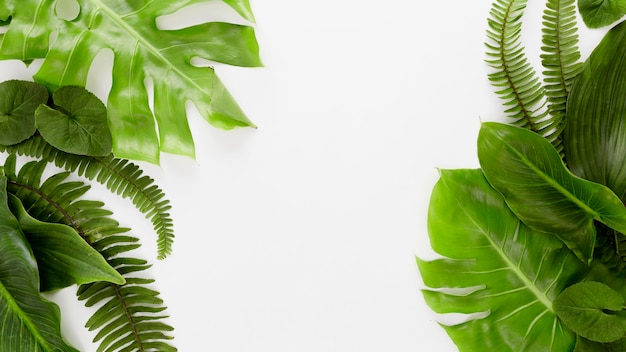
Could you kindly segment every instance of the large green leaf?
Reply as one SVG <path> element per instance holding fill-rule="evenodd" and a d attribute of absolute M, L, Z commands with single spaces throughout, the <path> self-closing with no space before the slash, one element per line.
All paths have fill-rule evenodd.
<path fill-rule="evenodd" d="M 626 0 L 578 0 L 578 5 L 581 16 L 586 25 L 591 28 L 598 28 L 610 25 L 618 20 L 626 14 Z"/>
<path fill-rule="evenodd" d="M 220 81 L 211 67 L 197 67 L 190 62 L 196 57 L 241 66 L 261 66 L 254 30 L 252 27 L 219 22 L 210 22 L 174 30 L 160 30 L 155 23 L 157 18 L 206 0 L 78 0 L 80 11 L 78 17 L 70 21 L 59 18 L 55 13 L 56 1 L 44 0 L 5 0 L 0 7 L 0 18 L 13 17 L 6 32 L 0 35 L 0 59 L 18 59 L 26 61 L 46 57 L 35 79 L 53 88 L 63 85 L 85 85 L 89 68 L 96 55 L 104 48 L 114 51 L 112 87 L 108 99 L 109 116 L 114 152 L 118 157 L 158 163 L 159 151 L 194 156 L 194 144 L 186 117 L 185 102 L 192 101 L 204 118 L 214 125 L 225 129 L 252 125 Z M 251 17 L 248 1 L 230 1 L 225 2 L 247 17 Z M 150 108 L 145 82 L 150 77 L 154 84 L 154 115 Z M 53 41 L 49 41 L 52 33 L 58 37 Z"/>
<path fill-rule="evenodd" d="M 573 250 L 580 259 L 587 263 L 591 260 L 596 238 L 595 219 L 622 233 L 626 233 L 626 209 L 618 197 L 608 187 L 574 176 L 564 165 L 559 154 L 549 142 L 537 134 L 525 129 L 500 123 L 489 122 L 483 124 L 480 130 L 478 140 L 478 157 L 484 173 L 491 185 L 503 195 L 512 211 L 527 225 L 536 230 L 555 234 Z"/>
<path fill-rule="evenodd" d="M 480 170 L 442 170 L 440 179 L 432 193 L 428 217 L 428 227 L 432 248 L 446 258 L 427 262 L 418 259 L 419 268 L 424 282 L 429 288 L 423 291 L 427 303 L 436 313 L 482 313 L 487 317 L 481 317 L 454 325 L 444 327 L 461 351 L 572 351 L 575 341 L 575 335 L 564 328 L 552 310 L 552 302 L 564 288 L 579 280 L 586 267 L 555 237 L 534 231 L 525 225 L 511 213 L 501 195 L 491 188 Z"/>
<path fill-rule="evenodd" d="M 124 278 L 93 248 L 72 228 L 63 224 L 42 222 L 30 216 L 26 211 L 20 200 L 15 196 L 9 195 L 9 207 L 18 220 L 21 227 L 32 249 L 37 261 L 41 278 L 41 292 L 49 291 L 66 287 L 73 284 L 82 284 L 103 281 L 119 284 L 125 284 Z"/>
<path fill-rule="evenodd" d="M 0 322 L 0 351 L 78 351 L 65 343 L 60 332 L 60 312 L 58 307 L 42 298 L 39 291 L 39 277 L 36 261 L 16 218 L 12 214 L 7 204 L 6 177 L 0 176 Z"/>
<path fill-rule="evenodd" d="M 563 134 L 565 155 L 568 166 L 573 173 L 586 179 L 606 185 L 610 188 L 622 199 L 626 198 L 626 125 L 624 121 L 626 117 L 626 66 L 623 62 L 626 58 L 626 23 L 622 23 L 610 30 L 588 58 L 578 79 L 574 83 L 568 100 L 565 129 Z"/>

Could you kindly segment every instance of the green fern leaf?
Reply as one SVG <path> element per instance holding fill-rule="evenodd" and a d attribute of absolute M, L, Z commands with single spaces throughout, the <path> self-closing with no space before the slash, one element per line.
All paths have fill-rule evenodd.
<path fill-rule="evenodd" d="M 174 238 L 173 221 L 169 213 L 171 207 L 162 190 L 154 184 L 154 180 L 144 174 L 137 165 L 126 160 L 116 158 L 111 155 L 103 157 L 92 157 L 69 154 L 61 151 L 51 146 L 40 136 L 37 135 L 21 143 L 11 146 L 0 146 L 0 150 L 4 150 L 10 153 L 15 153 L 53 162 L 57 166 L 103 184 L 112 192 L 131 200 L 137 209 L 149 218 L 157 235 L 157 243 L 158 259 L 163 259 L 172 252 L 172 247 Z"/>
<path fill-rule="evenodd" d="M 489 76 L 490 83 L 496 88 L 496 94 L 503 100 L 506 115 L 512 119 L 512 124 L 529 129 L 542 135 L 551 130 L 551 124 L 544 121 L 548 113 L 545 107 L 545 98 L 544 89 L 538 76 L 526 57 L 521 41 L 521 20 L 528 0 L 496 0 L 492 6 L 488 20 L 487 41 L 487 62 L 494 70 Z"/>
<path fill-rule="evenodd" d="M 78 181 L 67 182 L 68 173 L 64 172 L 44 179 L 43 174 L 47 163 L 43 161 L 28 162 L 18 170 L 15 154 L 10 154 L 3 168 L 8 180 L 7 191 L 19 197 L 30 216 L 42 221 L 63 223 L 72 227 L 120 273 L 126 282 L 123 286 L 105 282 L 98 282 L 80 286 L 78 292 L 79 300 L 86 300 L 86 306 L 102 304 L 86 325 L 91 330 L 100 329 L 95 342 L 100 341 L 99 351 L 177 351 L 169 342 L 173 337 L 168 334 L 174 329 L 163 321 L 167 316 L 162 314 L 166 309 L 158 292 L 150 287 L 155 280 L 138 277 L 140 273 L 151 267 L 144 259 L 127 257 L 128 252 L 140 246 L 137 238 L 125 234 L 130 229 L 121 227 L 110 217 L 111 212 L 102 208 L 104 203 L 81 199 L 89 187 Z"/>
<path fill-rule="evenodd" d="M 551 130 L 548 130 L 544 136 L 550 141 L 563 158 L 562 134 L 564 127 L 564 120 L 566 108 L 566 103 L 572 82 L 582 70 L 581 55 L 578 48 L 577 20 L 575 0 L 548 0 L 543 19 L 543 52 L 541 56 L 544 69 L 544 85 L 548 103 L 548 110 L 550 114 L 550 124 Z"/>

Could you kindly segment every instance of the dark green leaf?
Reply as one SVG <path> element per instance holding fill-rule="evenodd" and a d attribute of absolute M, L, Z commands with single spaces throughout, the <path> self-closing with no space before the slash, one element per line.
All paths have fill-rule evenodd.
<path fill-rule="evenodd" d="M 591 341 L 582 337 L 578 336 L 574 352 L 622 352 L 626 351 L 626 338 L 623 338 L 617 341 L 609 343 L 603 343 Z"/>
<path fill-rule="evenodd" d="M 110 154 L 112 150 L 112 140 L 107 121 L 107 110 L 103 103 L 94 95 L 81 87 L 73 86 L 63 86 L 53 93 L 53 99 L 56 109 L 43 105 L 36 110 L 36 126 L 43 138 L 53 146 L 67 153 L 94 156 L 104 156 Z"/>
<path fill-rule="evenodd" d="M 78 351 L 65 343 L 60 333 L 60 312 L 57 306 L 41 297 L 39 290 L 39 277 L 36 261 L 16 218 L 12 214 L 7 203 L 6 178 L 1 175 L 0 180 L 0 322 L 0 351 L 44 351 L 48 352 L 69 351 Z"/>
<path fill-rule="evenodd" d="M 456 325 L 444 327 L 453 340 L 465 351 L 570 351 L 574 348 L 575 335 L 563 327 L 553 311 L 552 301 L 565 287 L 580 280 L 587 267 L 556 238 L 533 230 L 521 223 L 509 209 L 501 195 L 490 186 L 480 170 L 442 170 L 440 179 L 433 190 L 428 215 L 428 227 L 432 248 L 446 258 L 426 262 L 418 259 L 420 272 L 427 288 L 423 293 L 427 303 L 437 314 L 460 313 L 464 314 L 481 313 L 480 317 Z"/>
<path fill-rule="evenodd" d="M 626 0 L 578 0 L 578 5 L 581 16 L 586 25 L 591 28 L 598 28 L 610 25 L 618 20 L 626 14 Z"/>
<path fill-rule="evenodd" d="M 621 313 L 624 307 L 624 300 L 621 294 L 615 291 L 608 286 L 599 282 L 588 281 L 575 284 L 567 288 L 557 297 L 553 303 L 554 310 L 563 323 L 574 332 L 583 337 L 592 341 L 606 343 L 617 341 L 626 335 L 626 317 Z"/>
<path fill-rule="evenodd" d="M 574 83 L 568 101 L 565 129 L 563 135 L 565 156 L 569 168 L 577 176 L 608 186 L 623 200 L 626 195 L 626 125 L 623 121 L 626 117 L 626 67 L 626 23 L 622 23 L 610 30 L 585 63 L 582 72 Z"/>
<path fill-rule="evenodd" d="M 490 122 L 482 125 L 478 140 L 478 157 L 484 173 L 491 185 L 503 195 L 512 211 L 525 223 L 536 230 L 556 234 L 584 263 L 589 263 L 592 257 L 596 236 L 594 220 L 599 221 L 622 233 L 626 233 L 626 209 L 618 197 L 607 187 L 572 175 L 563 163 L 558 153 L 549 142 L 537 134 L 522 128 Z"/>
<path fill-rule="evenodd" d="M 35 124 L 35 111 L 40 104 L 45 104 L 48 100 L 48 90 L 43 86 L 33 82 L 14 80 L 11 80 L 0 83 L 0 144 L 7 145 L 11 145 L 16 144 L 25 140 L 32 136 L 36 131 Z"/>
<path fill-rule="evenodd" d="M 117 284 L 122 284 L 126 281 L 115 269 L 111 267 L 101 255 L 81 238 L 76 231 L 67 225 L 42 222 L 31 217 L 26 211 L 18 198 L 11 195 L 9 199 L 9 206 L 17 218 L 38 262 L 41 279 L 41 291 L 50 291 L 66 287 L 73 284 L 82 284 L 100 281 L 105 281 Z"/>

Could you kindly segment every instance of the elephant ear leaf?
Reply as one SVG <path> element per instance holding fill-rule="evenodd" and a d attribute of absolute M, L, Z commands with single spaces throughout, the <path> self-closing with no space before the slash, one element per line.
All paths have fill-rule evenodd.
<path fill-rule="evenodd" d="M 626 14 L 626 0 L 579 0 L 578 5 L 581 16 L 586 25 L 591 28 L 598 28 L 607 26 L 617 21 Z"/>
<path fill-rule="evenodd" d="M 572 351 L 577 336 L 564 327 L 554 312 L 552 302 L 564 288 L 579 280 L 586 271 L 586 266 L 556 238 L 533 230 L 525 225 L 510 211 L 501 195 L 491 187 L 480 170 L 442 170 L 440 179 L 433 189 L 428 216 L 428 229 L 432 248 L 445 258 L 431 261 L 416 260 L 426 288 L 423 292 L 427 304 L 438 314 L 454 313 L 470 314 L 470 319 L 455 325 L 443 326 L 454 342 L 467 351 L 487 350 L 492 351 Z"/>
<path fill-rule="evenodd" d="M 599 221 L 621 233 L 626 233 L 626 209 L 618 197 L 607 187 L 575 176 L 566 168 L 555 148 L 545 139 L 537 134 L 523 128 L 497 123 L 489 122 L 482 125 L 478 139 L 478 157 L 485 176 L 491 185 L 503 195 L 509 207 L 525 224 L 538 231 L 556 234 L 584 263 L 589 263 L 592 258 L 596 237 L 595 221 Z"/>
<path fill-rule="evenodd" d="M 261 65 L 255 33 L 251 26 L 219 22 L 208 22 L 177 29 L 160 29 L 156 24 L 159 17 L 175 13 L 202 0 L 171 0 L 137 1 L 118 0 L 100 1 L 92 0 L 79 2 L 80 9 L 75 19 L 67 20 L 56 15 L 56 1 L 24 0 L 5 0 L 0 7 L 0 18 L 11 18 L 5 33 L 0 35 L 0 59 L 17 59 L 25 61 L 44 57 L 42 65 L 34 77 L 36 81 L 46 84 L 52 90 L 67 85 L 85 86 L 90 66 L 99 52 L 105 49 L 113 52 L 112 84 L 107 103 L 114 153 L 117 157 L 158 163 L 160 151 L 193 157 L 196 153 L 186 114 L 186 102 L 192 102 L 207 121 L 218 127 L 228 129 L 240 126 L 253 126 L 221 82 L 212 67 L 200 67 L 192 63 L 192 59 L 199 58 L 239 66 L 256 67 Z M 247 18 L 251 15 L 248 1 L 226 1 L 234 9 Z M 150 79 L 153 83 L 153 110 L 149 104 L 149 96 L 145 82 Z M 56 35 L 55 41 L 49 41 L 52 33 Z"/>
<path fill-rule="evenodd" d="M 622 98 L 626 93 L 626 86 L 623 79 L 626 74 L 626 67 L 623 63 L 626 58 L 626 23 L 623 22 L 610 30 L 585 62 L 582 72 L 572 86 L 567 105 L 566 124 L 563 133 L 564 148 L 568 167 L 578 176 L 608 186 L 622 199 L 626 196 L 626 126 L 624 122 L 626 115 L 626 100 Z"/>
<path fill-rule="evenodd" d="M 36 262 L 33 254 L 16 218 L 12 214 L 8 206 L 6 188 L 7 180 L 3 175 L 0 180 L 0 314 L 2 337 L 0 341 L 0 351 L 78 351 L 65 343 L 60 332 L 60 311 L 57 306 L 41 297 L 39 289 L 39 276 Z"/>

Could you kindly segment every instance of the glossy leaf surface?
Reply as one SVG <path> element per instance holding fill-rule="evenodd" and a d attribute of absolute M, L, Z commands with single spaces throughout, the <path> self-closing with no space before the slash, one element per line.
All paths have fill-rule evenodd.
<path fill-rule="evenodd" d="M 11 80 L 0 83 L 0 144 L 7 145 L 12 145 L 24 141 L 33 135 L 36 131 L 34 113 L 40 104 L 45 104 L 48 100 L 48 92 L 45 87 L 32 82 L 14 80 Z"/>
<path fill-rule="evenodd" d="M 12 214 L 7 204 L 6 177 L 2 176 L 0 180 L 0 319 L 0 351 L 78 351 L 65 343 L 60 332 L 60 312 L 58 307 L 42 298 L 39 291 L 39 277 L 36 261 L 16 218 Z"/>
<path fill-rule="evenodd" d="M 598 28 L 610 25 L 618 20 L 626 14 L 626 0 L 578 0 L 578 5 L 581 16 L 586 25 L 591 28 Z"/>
<path fill-rule="evenodd" d="M 503 195 L 512 211 L 527 225 L 536 230 L 556 234 L 582 260 L 587 263 L 591 260 L 596 238 L 594 220 L 599 221 L 622 233 L 626 233 L 626 209 L 618 197 L 605 186 L 576 177 L 564 165 L 558 153 L 550 143 L 537 134 L 522 128 L 491 122 L 482 124 L 478 139 L 478 157 L 484 173 L 491 185 Z"/>
<path fill-rule="evenodd" d="M 112 150 L 112 142 L 107 120 L 107 110 L 103 103 L 93 94 L 81 87 L 75 86 L 63 86 L 53 93 L 54 108 L 42 104 L 35 112 L 35 125 L 44 139 L 54 147 L 67 153 L 91 156 L 105 156 L 110 154 Z"/>
<path fill-rule="evenodd" d="M 34 78 L 53 89 L 65 85 L 85 86 L 90 67 L 97 54 L 104 49 L 111 50 L 114 55 L 112 74 L 113 80 L 107 103 L 109 111 L 114 153 L 118 157 L 158 163 L 160 151 L 191 156 L 196 152 L 186 117 L 186 101 L 192 102 L 204 118 L 215 126 L 228 129 L 252 124 L 228 92 L 211 67 L 199 67 L 192 64 L 193 57 L 240 66 L 261 66 L 254 28 L 247 26 L 218 22 L 208 22 L 184 28 L 163 30 L 156 26 L 157 17 L 171 14 L 190 5 L 200 3 L 205 0 L 158 0 L 154 1 L 138 0 L 79 0 L 80 12 L 75 19 L 68 21 L 58 17 L 55 11 L 55 1 L 26 0 L 6 0 L 0 6 L 0 18 L 12 18 L 5 33 L 0 35 L 0 59 L 17 59 L 25 61 L 46 57 Z M 248 1 L 228 1 L 227 4 L 245 16 L 251 17 Z M 154 88 L 154 111 L 150 110 L 148 94 L 145 82 L 151 78 Z M 58 36 L 54 41 L 49 41 L 52 33 Z"/>
<path fill-rule="evenodd" d="M 566 118 L 567 122 L 563 136 L 567 164 L 574 174 L 589 180 L 609 186 L 622 200 L 626 197 L 626 126 L 623 122 L 626 117 L 626 99 L 622 99 L 626 94 L 626 67 L 623 63 L 626 58 L 626 23 L 622 23 L 609 31 L 584 64 L 583 71 L 573 85 L 568 102 Z"/>
<path fill-rule="evenodd" d="M 428 227 L 432 248 L 446 258 L 427 262 L 418 259 L 419 269 L 427 289 L 423 291 L 427 304 L 437 313 L 460 313 L 464 314 L 481 313 L 481 317 L 454 325 L 444 327 L 461 351 L 572 351 L 576 336 L 563 327 L 552 309 L 552 302 L 564 288 L 579 280 L 578 276 L 585 272 L 585 266 L 555 237 L 534 231 L 525 225 L 510 211 L 501 195 L 491 188 L 480 170 L 442 170 L 440 179 L 433 190 L 428 215 Z"/>
<path fill-rule="evenodd" d="M 75 230 L 64 224 L 42 222 L 30 216 L 18 198 L 10 194 L 9 201 L 9 206 L 16 217 L 30 245 L 37 260 L 41 279 L 41 292 L 63 288 L 75 284 L 83 284 L 102 281 L 118 284 L 122 284 L 126 281 L 115 269 L 111 267 L 101 255 L 81 238 Z"/>

